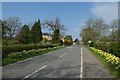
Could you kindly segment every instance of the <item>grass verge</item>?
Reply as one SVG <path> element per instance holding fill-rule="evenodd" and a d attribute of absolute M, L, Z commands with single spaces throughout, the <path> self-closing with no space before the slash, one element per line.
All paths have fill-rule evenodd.
<path fill-rule="evenodd" d="M 111 66 L 110 64 L 107 63 L 106 59 L 105 60 L 103 56 L 99 55 L 99 54 L 93 50 L 91 48 L 87 47 L 92 52 L 93 55 L 95 55 L 101 62 L 105 66 L 105 68 L 107 68 L 110 71 L 111 74 L 117 78 L 119 78 L 120 77 L 119 68 L 118 68 L 118 70 L 115 69 L 115 66 Z M 115 64 L 116 65 L 116 64 Z M 119 65 L 119 64 L 118 64 Z M 118 67 L 119 67 L 119 66 Z"/>
<path fill-rule="evenodd" d="M 23 50 L 25 51 L 19 52 L 15 52 L 10 54 L 3 58 L 2 59 L 2 66 L 3 66 L 13 63 L 17 62 L 30 58 L 44 54 L 45 54 L 52 51 L 65 47 L 63 46 L 59 46 L 57 47 L 49 48 L 39 49 L 35 49 L 27 51 Z"/>

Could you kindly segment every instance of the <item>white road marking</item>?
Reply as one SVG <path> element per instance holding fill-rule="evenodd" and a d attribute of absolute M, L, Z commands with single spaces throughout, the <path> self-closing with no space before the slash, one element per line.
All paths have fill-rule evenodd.
<path fill-rule="evenodd" d="M 72 51 L 72 49 L 68 50 L 71 51 Z"/>
<path fill-rule="evenodd" d="M 71 47 L 66 47 L 69 48 L 73 48 Z"/>
<path fill-rule="evenodd" d="M 69 51 L 63 54 L 56 59 L 58 59 L 62 57 L 72 50 L 71 48 Z"/>
<path fill-rule="evenodd" d="M 81 47 L 81 63 L 80 74 L 80 78 L 84 77 L 83 76 L 83 49 Z"/>
<path fill-rule="evenodd" d="M 65 53 L 63 54 L 56 59 L 58 59 L 62 57 L 68 53 Z"/>
<path fill-rule="evenodd" d="M 41 70 L 46 67 L 46 65 L 42 67 L 30 74 L 23 78 L 25 79 L 31 76 Z"/>

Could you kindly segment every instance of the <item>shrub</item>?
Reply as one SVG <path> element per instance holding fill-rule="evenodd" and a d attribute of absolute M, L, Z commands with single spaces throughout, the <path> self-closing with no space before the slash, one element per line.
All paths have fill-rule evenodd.
<path fill-rule="evenodd" d="M 111 53 L 116 56 L 120 57 L 120 43 L 110 43 L 108 47 L 110 53 Z"/>
<path fill-rule="evenodd" d="M 95 49 L 96 48 L 107 52 L 107 50 L 108 46 L 106 42 L 98 42 L 94 44 Z M 93 46 L 92 45 L 92 47 L 93 47 Z"/>
<path fill-rule="evenodd" d="M 46 43 L 48 41 L 46 37 L 43 37 L 43 42 Z"/>
<path fill-rule="evenodd" d="M 13 40 L 9 39 L 3 39 L 2 41 L 2 45 L 15 45 L 17 43 L 16 40 L 12 39 Z"/>
<path fill-rule="evenodd" d="M 94 44 L 95 45 L 90 47 L 95 47 L 96 48 L 104 51 L 115 55 L 115 56 L 120 57 L 120 43 L 118 42 L 106 42 L 108 43 L 104 42 L 98 42 Z"/>
<path fill-rule="evenodd" d="M 93 41 L 88 45 L 91 47 L 93 47 L 95 44 Z"/>
<path fill-rule="evenodd" d="M 15 52 L 13 53 L 12 51 L 12 53 L 8 55 L 3 58 L 2 59 L 2 64 L 3 66 L 8 64 L 17 62 L 23 60 L 27 59 L 28 58 L 40 55 L 47 53 L 51 51 L 59 49 L 63 47 L 64 46 L 56 46 L 58 47 L 48 48 L 41 49 L 37 49 L 27 50 L 29 51 L 24 50 L 20 52 Z"/>
<path fill-rule="evenodd" d="M 65 40 L 64 43 L 65 46 L 69 46 L 73 44 L 72 41 L 68 40 Z"/>
<path fill-rule="evenodd" d="M 46 48 L 50 47 L 51 48 L 59 45 L 57 44 L 46 44 L 42 45 L 3 45 L 2 48 L 2 55 L 3 57 L 7 55 L 12 53 L 13 52 L 19 52 L 25 50 L 29 50 L 42 48 Z"/>

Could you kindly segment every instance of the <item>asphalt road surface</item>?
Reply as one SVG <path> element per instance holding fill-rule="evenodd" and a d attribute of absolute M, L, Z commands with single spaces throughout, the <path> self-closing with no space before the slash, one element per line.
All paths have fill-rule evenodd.
<path fill-rule="evenodd" d="M 23 80 L 27 78 L 111 78 L 113 77 L 105 68 L 95 56 L 91 54 L 91 52 L 86 48 L 82 46 L 68 46 L 70 47 L 63 48 L 49 53 L 45 55 L 41 55 L 30 59 L 25 61 L 24 61 L 9 65 L 3 67 L 2 72 L 3 70 L 2 77 L 5 78 L 22 78 L 22 80 Z"/>

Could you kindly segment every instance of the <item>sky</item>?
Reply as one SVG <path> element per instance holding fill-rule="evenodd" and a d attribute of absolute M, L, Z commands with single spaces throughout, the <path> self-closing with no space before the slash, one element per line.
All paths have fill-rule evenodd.
<path fill-rule="evenodd" d="M 76 38 L 80 39 L 80 35 L 79 37 L 80 31 L 81 31 L 86 20 L 90 17 L 97 18 L 97 17 L 101 17 L 106 21 L 104 22 L 110 23 L 111 21 L 112 20 L 117 18 L 118 17 L 117 12 L 118 14 L 118 6 L 116 1 L 116 3 L 114 2 L 3 2 L 2 5 L 2 18 L 5 19 L 9 17 L 19 17 L 21 22 L 24 24 L 28 24 L 33 23 L 37 20 L 40 19 L 41 22 L 44 22 L 46 20 L 55 20 L 56 17 L 58 17 L 60 18 L 60 22 L 67 28 L 66 35 L 72 35 L 73 39 L 77 39 Z M 43 32 L 47 32 L 49 31 L 44 28 L 42 30 Z"/>
<path fill-rule="evenodd" d="M 118 2 L 120 0 L 1 0 L 4 2 Z"/>

